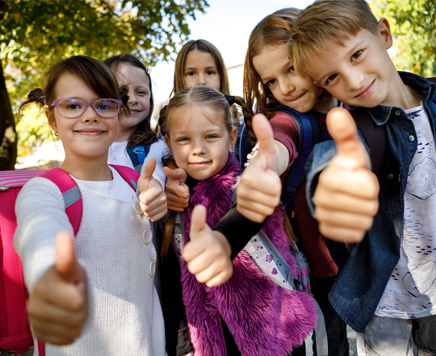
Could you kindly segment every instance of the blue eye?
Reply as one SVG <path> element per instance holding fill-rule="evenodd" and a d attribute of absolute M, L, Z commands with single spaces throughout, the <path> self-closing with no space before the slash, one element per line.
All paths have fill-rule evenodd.
<path fill-rule="evenodd" d="M 97 106 L 96 109 L 99 110 L 105 111 L 107 110 L 111 110 L 111 107 L 109 105 L 105 104 L 101 104 Z"/>
<path fill-rule="evenodd" d="M 206 139 L 211 139 L 218 138 L 218 135 L 214 134 L 210 134 L 206 136 Z"/>

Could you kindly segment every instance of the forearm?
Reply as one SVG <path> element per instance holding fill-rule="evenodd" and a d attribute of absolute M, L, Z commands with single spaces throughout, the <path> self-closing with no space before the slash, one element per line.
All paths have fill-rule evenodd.
<path fill-rule="evenodd" d="M 27 184 L 21 191 L 17 198 L 16 204 L 17 228 L 14 237 L 14 246 L 22 261 L 24 275 L 27 287 L 31 294 L 36 283 L 54 263 L 55 256 L 54 252 L 55 238 L 58 231 L 67 230 L 74 234 L 65 211 L 62 195 L 58 188 L 51 182 L 43 178 L 36 178 Z"/>

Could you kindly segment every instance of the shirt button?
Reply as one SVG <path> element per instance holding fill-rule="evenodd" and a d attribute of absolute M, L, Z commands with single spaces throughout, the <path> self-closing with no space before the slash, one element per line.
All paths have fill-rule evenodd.
<path fill-rule="evenodd" d="M 412 135 L 409 136 L 409 141 L 413 142 L 415 139 L 416 138 Z"/>
<path fill-rule="evenodd" d="M 149 266 L 149 273 L 151 277 L 153 277 L 155 273 L 156 269 L 156 263 L 153 261 L 152 261 Z"/>
<path fill-rule="evenodd" d="M 387 179 L 393 179 L 393 174 L 391 173 L 390 174 L 389 173 L 387 177 L 389 178 Z"/>
<path fill-rule="evenodd" d="M 149 229 L 145 229 L 142 233 L 142 241 L 146 244 L 148 245 L 151 241 L 152 239 L 152 231 Z"/>
<path fill-rule="evenodd" d="M 395 111 L 395 115 L 400 116 L 400 112 L 401 111 L 397 110 Z"/>
<path fill-rule="evenodd" d="M 133 207 L 134 212 L 139 215 L 142 215 L 143 213 L 141 209 L 140 204 L 139 202 L 134 202 L 132 207 Z"/>

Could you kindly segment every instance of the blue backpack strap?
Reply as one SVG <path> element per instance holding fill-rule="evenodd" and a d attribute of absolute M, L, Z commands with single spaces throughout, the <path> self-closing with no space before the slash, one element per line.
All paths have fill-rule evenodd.
<path fill-rule="evenodd" d="M 285 185 L 284 202 L 285 210 L 289 213 L 293 206 L 293 201 L 297 188 L 304 182 L 304 167 L 313 147 L 319 140 L 320 131 L 318 121 L 314 114 L 310 114 L 300 113 L 294 110 L 284 106 L 282 106 L 279 111 L 288 114 L 293 119 L 297 126 L 298 136 L 297 149 L 298 155 L 291 166 L 285 177 Z"/>
<path fill-rule="evenodd" d="M 142 165 L 145 159 L 148 154 L 150 149 L 150 145 L 147 145 L 143 146 L 139 146 L 135 147 L 127 148 L 127 152 L 132 162 L 134 167 L 137 167 L 138 165 Z"/>

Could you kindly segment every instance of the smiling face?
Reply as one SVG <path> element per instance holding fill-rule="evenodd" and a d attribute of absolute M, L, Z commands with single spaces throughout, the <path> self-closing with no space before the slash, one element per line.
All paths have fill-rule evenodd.
<path fill-rule="evenodd" d="M 91 106 L 88 106 L 82 116 L 75 118 L 65 118 L 60 115 L 55 107 L 45 112 L 49 119 L 49 124 L 61 140 L 65 151 L 66 161 L 74 157 L 76 158 L 88 160 L 93 157 L 103 158 L 107 160 L 107 154 L 109 147 L 114 141 L 118 131 L 118 116 L 110 118 L 102 118 L 95 112 Z M 83 81 L 76 76 L 69 73 L 65 73 L 59 79 L 56 84 L 55 99 L 65 99 L 69 98 L 80 99 L 84 101 L 92 101 L 100 99 Z"/>
<path fill-rule="evenodd" d="M 401 81 L 386 50 L 392 46 L 392 38 L 387 20 L 381 19 L 378 25 L 378 34 L 376 35 L 365 29 L 360 31 L 354 36 L 350 35 L 350 39 L 344 41 L 344 46 L 331 41 L 325 45 L 325 50 L 321 58 L 313 60 L 311 64 L 310 76 L 339 100 L 351 106 L 374 107 L 378 105 L 395 106 L 395 96 L 401 87 Z"/>
<path fill-rule="evenodd" d="M 197 180 L 204 180 L 211 177 L 220 171 L 225 165 L 227 161 L 229 152 L 231 151 L 236 140 L 237 131 L 233 129 L 230 135 L 220 114 L 212 110 L 197 104 L 192 104 L 181 108 L 174 111 L 170 120 L 170 128 L 168 133 L 165 137 L 166 142 L 175 160 L 178 167 L 184 169 L 188 175 Z"/>
<path fill-rule="evenodd" d="M 206 52 L 199 51 L 198 49 L 194 49 L 187 54 L 183 71 L 185 88 L 189 88 L 198 85 L 206 85 L 220 91 L 220 79 L 216 65 L 214 59 L 210 53 Z"/>
<path fill-rule="evenodd" d="M 150 107 L 150 84 L 149 79 L 143 69 L 128 64 L 120 63 L 118 66 L 115 74 L 119 85 L 128 88 L 128 95 L 129 97 L 128 106 L 131 112 L 131 115 L 127 117 L 123 117 L 120 121 L 120 130 L 116 141 L 123 141 L 128 140 L 131 135 L 139 124 L 146 118 L 149 113 Z"/>
<path fill-rule="evenodd" d="M 317 103 L 322 92 L 322 89 L 315 85 L 309 77 L 302 77 L 296 74 L 286 52 L 286 43 L 275 46 L 264 47 L 260 53 L 252 58 L 253 65 L 263 84 L 268 87 L 277 101 L 284 105 L 303 113 L 313 109 Z"/>

